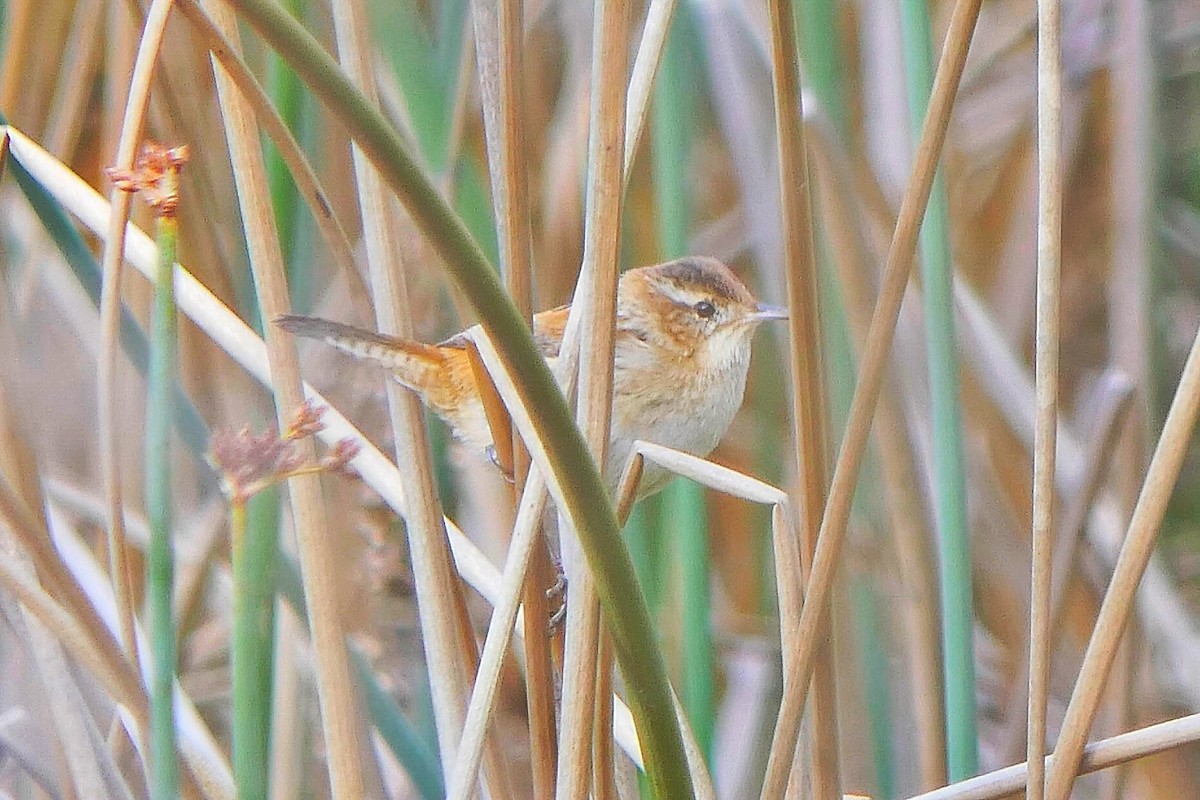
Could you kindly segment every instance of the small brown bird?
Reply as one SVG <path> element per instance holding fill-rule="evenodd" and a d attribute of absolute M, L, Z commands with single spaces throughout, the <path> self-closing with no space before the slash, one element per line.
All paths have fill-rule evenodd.
<path fill-rule="evenodd" d="M 760 322 L 787 318 L 786 309 L 759 304 L 747 288 L 723 263 L 711 258 L 691 257 L 630 270 L 621 275 L 618 290 L 613 387 L 614 393 L 611 440 L 605 468 L 606 481 L 614 488 L 632 451 L 633 441 L 640 439 L 701 456 L 709 454 L 728 427 L 742 401 L 750 359 L 752 334 Z M 400 383 L 417 393 L 425 404 L 446 421 L 458 439 L 481 454 L 491 452 L 493 440 L 466 347 L 467 333 L 461 333 L 436 346 L 408 341 L 317 318 L 287 315 L 276 318 L 275 323 L 297 335 L 321 340 L 356 357 L 380 363 Z M 565 306 L 534 315 L 533 334 L 539 349 L 552 366 L 557 360 L 570 306 Z M 669 477 L 659 469 L 646 469 L 638 495 L 645 496 L 661 488 Z"/>

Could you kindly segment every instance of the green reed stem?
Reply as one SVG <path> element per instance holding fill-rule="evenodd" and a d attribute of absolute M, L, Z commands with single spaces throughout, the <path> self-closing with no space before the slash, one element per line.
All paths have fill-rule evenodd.
<path fill-rule="evenodd" d="M 173 216 L 160 216 L 157 223 L 158 265 L 151 324 L 150 363 L 146 417 L 146 504 L 150 535 L 147 571 L 147 591 L 153 664 L 151 684 L 151 797 L 155 800 L 174 800 L 178 797 L 179 783 L 173 701 L 173 691 L 177 660 L 175 627 L 172 610 L 173 572 L 170 433 L 173 414 L 177 343 L 177 324 L 172 272 L 176 261 L 178 222 Z"/>
<path fill-rule="evenodd" d="M 272 142 L 266 140 L 264 147 L 269 189 L 292 300 L 293 307 L 303 312 L 311 306 L 313 286 L 312 260 L 308 258 L 297 258 L 297 226 L 300 197 L 289 170 Z M 302 113 L 304 102 L 303 87 L 295 73 L 277 54 L 268 53 L 268 92 L 280 116 L 293 133 L 297 133 L 302 124 Z M 248 300 L 255 306 L 250 322 L 261 332 L 256 295 L 249 275 L 247 275 Z M 299 19 L 304 18 L 305 0 L 283 0 L 288 12 Z"/>
<path fill-rule="evenodd" d="M 709 585 L 710 579 L 709 542 L 704 488 L 694 483 L 676 480 L 664 491 L 661 535 L 674 545 L 682 590 L 683 615 L 681 699 L 703 754 L 710 759 L 715 715 L 713 664 L 713 639 Z M 651 124 L 652 163 L 660 244 L 664 259 L 686 256 L 690 229 L 689 168 L 696 101 L 694 88 L 696 81 L 688 49 L 693 40 L 688 7 L 682 4 L 676 10 L 667 38 L 654 91 Z"/>
<path fill-rule="evenodd" d="M 232 763 L 239 799 L 244 800 L 267 800 L 269 785 L 269 771 L 263 768 L 269 759 L 273 663 L 275 574 L 279 554 L 277 531 L 279 500 L 277 488 L 268 488 L 243 503 L 235 499 L 231 505 L 231 551 L 234 586 L 234 610 L 231 655 L 233 706 L 232 737 Z"/>
<path fill-rule="evenodd" d="M 925 304 L 925 315 L 932 412 L 935 512 L 941 553 L 941 589 L 946 698 L 948 775 L 952 781 L 972 777 L 978 769 L 973 641 L 974 623 L 971 562 L 966 517 L 965 465 L 952 290 L 953 272 L 948 235 L 948 202 L 941 170 L 935 177 L 919 241 Z M 914 139 L 920 135 L 933 82 L 930 22 L 927 3 L 922 0 L 903 0 L 902 25 L 911 125 Z"/>

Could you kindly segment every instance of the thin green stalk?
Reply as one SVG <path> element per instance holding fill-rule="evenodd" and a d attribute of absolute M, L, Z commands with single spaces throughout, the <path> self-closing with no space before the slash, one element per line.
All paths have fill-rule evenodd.
<path fill-rule="evenodd" d="M 311 305 L 312 281 L 310 259 L 297 259 L 298 249 L 296 245 L 298 210 L 300 206 L 298 191 L 287 167 L 275 146 L 267 140 L 264 144 L 268 182 L 282 253 L 287 270 L 293 308 L 304 311 Z M 301 83 L 292 70 L 273 52 L 268 57 L 268 93 L 283 120 L 295 134 L 302 123 L 304 99 Z M 249 274 L 245 278 L 248 302 L 255 308 L 250 323 L 261 332 L 257 301 Z M 296 18 L 303 19 L 306 0 L 283 0 L 285 7 Z"/>
<path fill-rule="evenodd" d="M 493 263 L 500 263 L 498 235 L 492 209 L 480 164 L 472 158 L 461 158 L 455 171 L 455 181 L 454 206 L 473 236 L 480 244 L 487 258 Z"/>
<path fill-rule="evenodd" d="M 841 51 L 841 38 L 837 18 L 837 5 L 827 0 L 797 0 L 797 25 L 799 29 L 803 61 L 808 68 L 804 76 L 836 130 L 844 134 L 848 131 Z"/>
<path fill-rule="evenodd" d="M 663 536 L 673 543 L 680 572 L 683 609 L 681 699 L 703 754 L 710 761 L 715 715 L 713 680 L 713 639 L 709 585 L 710 581 L 709 544 L 704 488 L 694 482 L 676 480 L 664 493 Z M 655 85 L 652 113 L 652 153 L 660 245 L 664 259 L 686 256 L 690 226 L 688 174 L 696 100 L 694 96 L 695 74 L 687 50 L 691 37 L 689 9 L 680 5 L 670 26 Z"/>
<path fill-rule="evenodd" d="M 796 0 L 806 79 L 813 89 L 823 113 L 834 131 L 846 141 L 852 134 L 848 121 L 843 61 L 836 9 L 835 5 L 824 0 Z M 832 423 L 838 441 L 844 434 L 856 381 L 856 360 L 841 290 L 838 286 L 831 245 L 818 220 L 814 220 L 821 284 L 822 330 L 830 356 L 825 365 Z M 887 636 L 878 626 L 874 605 L 860 606 L 864 599 L 852 588 L 853 635 L 863 645 L 858 648 L 867 702 L 866 708 L 879 787 L 890 786 L 893 771 L 891 734 L 893 730 L 890 703 L 878 701 L 881 695 L 886 701 L 890 668 L 886 658 L 880 657 L 879 636 Z M 879 503 L 881 478 L 874 458 L 866 460 L 854 500 L 854 514 L 860 517 L 883 518 Z M 856 586 L 864 580 L 860 574 L 851 578 Z M 867 601 L 874 602 L 868 593 Z"/>
<path fill-rule="evenodd" d="M 243 503 L 235 499 L 231 504 L 232 567 L 234 583 L 233 641 L 231 654 L 233 705 L 232 764 L 240 800 L 267 800 L 270 773 L 262 766 L 269 763 L 269 754 L 273 664 L 275 573 L 278 556 L 277 530 L 279 502 L 278 491 L 272 488 L 256 494 Z"/>
<path fill-rule="evenodd" d="M 920 237 L 920 251 L 925 299 L 925 315 L 931 394 L 935 507 L 941 554 L 941 589 L 946 698 L 948 775 L 952 781 L 968 778 L 978 771 L 973 642 L 974 624 L 971 563 L 966 515 L 965 465 L 952 290 L 953 272 L 948 235 L 948 200 L 940 169 L 934 180 Z M 915 138 L 920 134 L 933 82 L 930 18 L 925 0 L 903 0 L 902 22 L 911 129 Z"/>
<path fill-rule="evenodd" d="M 892 734 L 894 730 L 888 686 L 892 670 L 883 648 L 890 635 L 880 623 L 875 596 L 870 587 L 870 576 L 863 574 L 860 567 L 849 571 L 852 630 L 848 631 L 858 644 L 855 653 L 859 660 L 862 689 L 867 700 L 865 709 L 877 782 L 875 797 L 883 799 L 894 796 L 894 771 Z M 833 356 L 825 364 L 831 407 L 831 420 L 840 439 L 844 432 L 856 383 L 855 352 L 850 339 L 849 324 L 839 289 L 833 285 L 836 279 L 830 270 L 823 270 L 821 284 L 822 308 L 828 312 L 821 318 L 828 350 Z M 879 520 L 879 525 L 869 527 L 880 530 L 888 523 L 886 511 L 881 506 L 883 482 L 876 452 L 870 451 L 862 466 L 851 512 L 859 519 Z M 823 268 L 830 265 L 830 243 L 823 237 L 817 240 Z"/>
<path fill-rule="evenodd" d="M 681 574 L 683 611 L 681 700 L 700 748 L 706 759 L 711 763 L 715 716 L 713 652 L 715 648 L 711 610 L 709 540 L 704 488 L 690 481 L 676 480 L 664 493 L 664 518 L 669 522 L 662 532 L 675 544 L 678 567 Z"/>
<path fill-rule="evenodd" d="M 350 651 L 351 662 L 363 693 L 363 702 L 371 709 L 379 733 L 405 769 L 423 800 L 439 800 L 445 796 L 444 787 L 437 753 L 400 712 L 395 702 L 379 683 L 366 658 L 357 647 L 351 646 Z"/>
<path fill-rule="evenodd" d="M 173 283 L 173 270 L 176 259 L 178 224 L 173 216 L 163 215 L 158 218 L 157 239 L 159 258 L 151 322 L 150 365 L 146 419 L 146 503 L 150 534 L 147 572 L 147 591 L 153 664 L 151 691 L 151 797 L 155 800 L 174 800 L 178 797 L 179 781 L 174 720 L 173 691 L 176 668 L 176 631 L 172 613 L 173 569 L 170 438 L 177 349 L 177 325 Z"/>
<path fill-rule="evenodd" d="M 865 679 L 865 698 L 868 709 L 869 729 L 875 768 L 875 789 L 872 796 L 881 800 L 889 800 L 896 797 L 894 751 L 893 747 L 890 709 L 891 703 L 888 678 L 889 672 L 888 656 L 883 644 L 886 640 L 878 608 L 879 599 L 867 576 L 857 575 L 852 578 L 850 587 L 851 603 L 855 622 L 854 626 Z"/>
<path fill-rule="evenodd" d="M 661 495 L 655 495 L 635 504 L 627 520 L 624 531 L 636 574 L 652 618 L 657 618 L 661 609 L 664 580 L 664 560 L 666 556 L 663 552 L 660 521 Z"/>

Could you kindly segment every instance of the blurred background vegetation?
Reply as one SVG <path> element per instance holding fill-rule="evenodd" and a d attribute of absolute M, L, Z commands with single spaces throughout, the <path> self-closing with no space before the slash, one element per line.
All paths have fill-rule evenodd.
<path fill-rule="evenodd" d="M 919 255 L 924 271 L 948 255 L 955 279 L 949 331 L 959 386 L 949 395 L 962 424 L 933 425 L 921 278 L 914 278 L 899 326 L 886 401 L 859 488 L 832 608 L 842 787 L 878 798 L 904 797 L 944 781 L 946 736 L 984 771 L 1024 760 L 1029 591 L 1036 186 L 1034 2 L 987 0 L 972 42 Z M 1054 640 L 1049 731 L 1057 730 L 1152 449 L 1200 320 L 1200 5 L 1188 0 L 1070 0 L 1063 4 L 1065 194 L 1063 228 L 1059 518 L 1078 508 L 1083 534 L 1070 569 L 1055 576 L 1064 608 Z M 726 259 L 767 302 L 785 300 L 767 9 L 758 0 L 679 0 L 662 57 L 645 138 L 633 156 L 622 226 L 622 265 L 637 266 L 692 252 Z M 800 30 L 834 453 L 855 383 L 856 351 L 909 168 L 930 77 L 951 3 L 795 0 Z M 759 783 L 782 686 L 769 510 L 679 481 L 637 508 L 625 531 L 667 663 L 722 797 L 750 797 Z M 0 187 L 0 377 L 12 436 L 28 456 L 6 481 L 39 483 L 51 528 L 63 528 L 106 562 L 97 423 L 98 296 L 80 264 L 99 262 L 101 244 L 86 233 L 76 253 L 9 168 Z M 105 194 L 145 11 L 134 1 L 6 0 L 0 4 L 0 113 Z M 396 709 L 414 755 L 400 756 L 384 722 L 371 761 L 377 791 L 396 798 L 436 795 L 440 778 L 419 775 L 438 751 L 403 524 L 363 485 L 332 478 L 324 482 L 345 626 L 371 682 L 365 696 Z M 381 106 L 494 264 L 499 258 L 468 0 L 368 0 L 371 55 Z M 584 1 L 526 0 L 523 121 L 532 205 L 535 309 L 569 302 L 582 257 L 593 12 Z M 262 325 L 208 51 L 188 21 L 172 14 L 152 87 L 146 135 L 192 149 L 183 177 L 178 260 L 255 328 Z M 1200 449 L 1190 448 L 1096 728 L 1097 737 L 1200 711 Z M 223 750 L 230 746 L 232 585 L 225 509 L 215 473 L 183 437 L 174 447 L 175 589 L 180 683 Z M 66 738 L 43 698 L 54 691 L 11 597 L 4 597 L 0 670 L 0 791 L 11 797 L 74 797 Z M 265 678 L 273 798 L 328 795 L 307 640 L 290 605 L 276 615 L 273 651 L 293 667 Z M 274 146 L 262 139 L 293 309 L 371 327 L 366 277 L 341 270 Z M 242 28 L 245 57 L 316 170 L 331 207 L 362 261 L 361 224 L 346 129 L 248 28 Z M 760 333 L 745 405 L 712 459 L 787 490 L 794 481 L 783 329 Z M 208 431 L 266 427 L 273 417 L 267 394 L 190 322 L 179 329 L 179 381 Z M 969 710 L 943 700 L 942 652 L 938 541 L 939 498 L 961 491 L 974 624 L 967 646 Z M 443 507 L 497 565 L 512 527 L 504 482 L 430 423 Z M 476 321 L 399 204 L 394 209 L 419 340 L 435 342 Z M 317 346 L 301 348 L 304 375 L 377 444 L 390 438 L 379 373 Z M 1200 750 L 1192 745 L 1080 780 L 1078 797 L 1200 797 Z M 130 361 L 120 364 L 118 429 L 131 539 L 139 545 L 146 385 Z M 514 798 L 530 794 L 525 689 L 514 659 L 501 680 L 496 722 Z M 81 669 L 71 674 L 89 726 L 109 735 L 112 702 Z M 289 11 L 333 51 L 330 8 L 313 0 L 285 0 Z M 287 509 L 267 494 L 251 525 L 280 532 L 285 559 L 292 550 Z M 131 278 L 123 296 L 135 321 L 147 328 L 152 289 Z M 145 791 L 128 749 L 114 733 L 111 754 L 136 797 Z M 958 450 L 960 490 L 948 483 L 935 453 Z M 143 596 L 144 551 L 133 549 L 134 598 Z M 466 593 L 480 637 L 490 607 Z M 279 574 L 280 593 L 296 598 L 295 571 Z M 134 220 L 149 231 L 150 211 L 135 203 Z M 635 38 L 646 9 L 635 3 Z"/>

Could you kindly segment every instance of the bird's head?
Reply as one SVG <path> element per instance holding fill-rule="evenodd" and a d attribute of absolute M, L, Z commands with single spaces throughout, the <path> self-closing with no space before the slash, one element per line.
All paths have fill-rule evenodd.
<path fill-rule="evenodd" d="M 721 370 L 731 364 L 748 362 L 751 335 L 762 321 L 787 318 L 786 309 L 760 304 L 735 274 L 717 259 L 694 256 L 628 271 L 622 277 L 618 299 L 618 326 L 651 346 L 667 348 L 674 356 L 695 360 L 698 367 Z"/>

